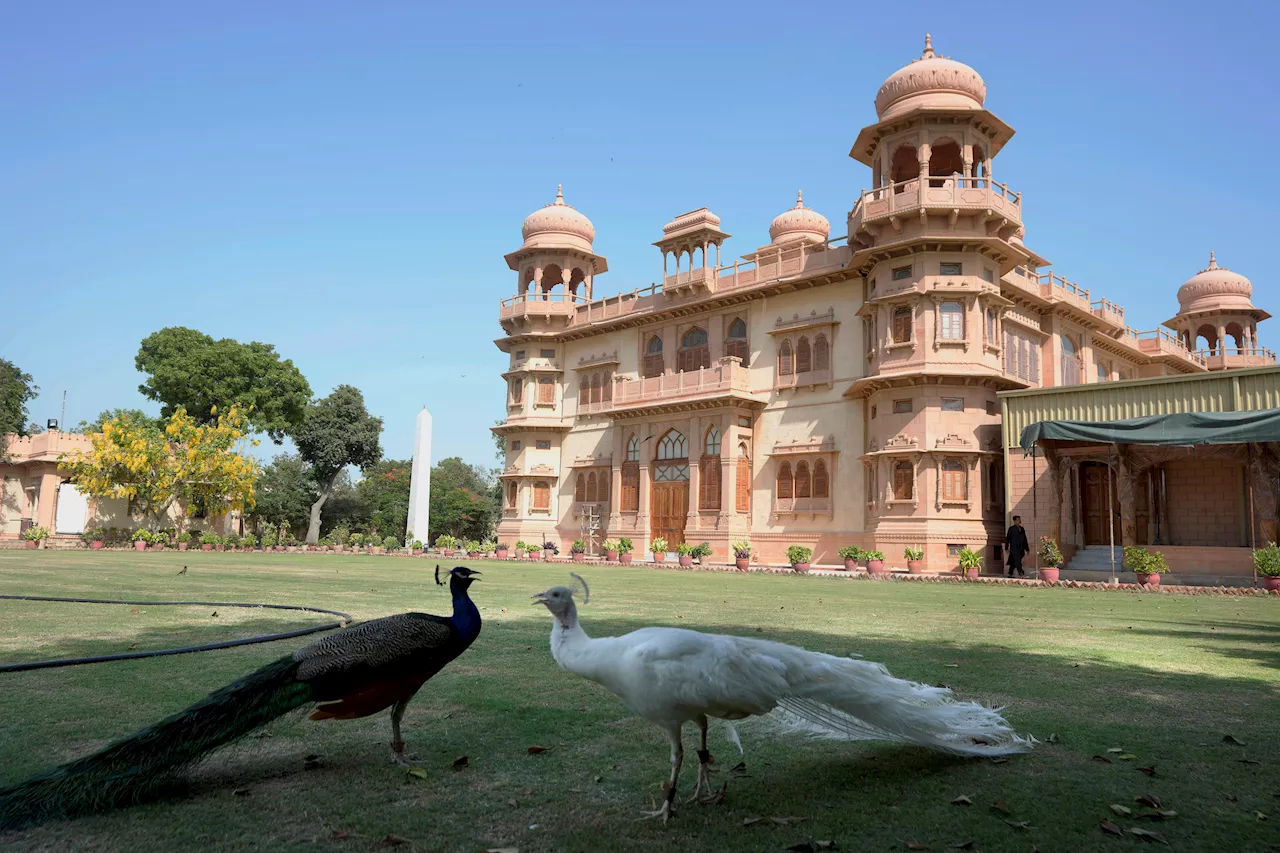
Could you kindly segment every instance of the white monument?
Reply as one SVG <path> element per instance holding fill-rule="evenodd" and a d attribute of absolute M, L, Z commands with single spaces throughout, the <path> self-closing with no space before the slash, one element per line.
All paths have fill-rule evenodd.
<path fill-rule="evenodd" d="M 414 450 L 411 472 L 411 484 L 406 537 L 406 544 L 416 539 L 426 543 L 429 535 L 432 418 L 425 406 L 417 417 Z"/>

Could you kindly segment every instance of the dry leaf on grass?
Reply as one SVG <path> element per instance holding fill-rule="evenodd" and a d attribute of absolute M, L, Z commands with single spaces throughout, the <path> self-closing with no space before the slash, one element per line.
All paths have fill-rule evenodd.
<path fill-rule="evenodd" d="M 1110 809 L 1118 815 L 1123 816 L 1128 816 L 1132 813 L 1130 808 L 1117 804 L 1111 804 Z"/>
<path fill-rule="evenodd" d="M 1140 756 L 1130 753 L 1122 753 L 1116 757 L 1121 760 L 1135 760 Z"/>
<path fill-rule="evenodd" d="M 521 794 L 524 796 L 531 796 L 535 794 L 535 789 L 531 788 L 526 788 L 521 790 Z"/>
<path fill-rule="evenodd" d="M 418 766 L 414 766 L 407 769 L 406 775 L 423 779 L 428 779 L 429 775 L 426 770 Z"/>
<path fill-rule="evenodd" d="M 1168 843 L 1164 836 L 1160 833 L 1139 828 L 1132 828 L 1127 831 L 1133 835 L 1145 841 L 1153 841 L 1167 845 Z"/>
<path fill-rule="evenodd" d="M 393 834 L 389 834 L 382 839 L 381 844 L 385 846 L 397 846 L 408 843 L 408 840 L 399 836 Z"/>
<path fill-rule="evenodd" d="M 904 847 L 909 850 L 920 851 L 928 851 L 932 849 L 930 847 L 922 843 L 914 841 L 904 842 Z"/>
<path fill-rule="evenodd" d="M 1245 746 L 1246 744 L 1236 738 L 1232 735 L 1228 734 L 1223 737 L 1222 742 L 1241 746 Z"/>
<path fill-rule="evenodd" d="M 1122 835 L 1123 833 L 1119 826 L 1109 820 L 1103 819 L 1099 825 L 1101 830 L 1107 833 L 1117 835 Z"/>
<path fill-rule="evenodd" d="M 1009 759 L 1005 757 L 998 757 L 991 759 L 990 763 L 995 764 L 999 764 L 1008 763 Z"/>
<path fill-rule="evenodd" d="M 344 830 L 333 830 L 330 837 L 334 840 L 346 840 L 350 835 L 350 833 Z"/>
<path fill-rule="evenodd" d="M 1126 752 L 1122 747 L 1113 747 L 1107 749 L 1106 752 L 1110 754 L 1118 754 Z"/>
<path fill-rule="evenodd" d="M 1110 758 L 1108 758 L 1102 755 L 1096 755 L 1092 756 L 1092 760 L 1096 762 L 1107 764 L 1113 764 Z"/>
<path fill-rule="evenodd" d="M 1262 821 L 1267 820 L 1267 815 L 1260 811 L 1255 811 L 1255 816 L 1257 820 Z"/>
<path fill-rule="evenodd" d="M 550 751 L 552 748 L 538 745 L 534 745 L 527 748 L 528 754 L 535 755 Z"/>
<path fill-rule="evenodd" d="M 967 841 L 954 844 L 948 846 L 948 849 L 953 850 L 976 850 L 976 841 L 974 840 Z"/>
<path fill-rule="evenodd" d="M 779 825 L 784 825 L 798 824 L 807 821 L 808 817 L 778 816 L 771 816 L 767 820 Z"/>
<path fill-rule="evenodd" d="M 972 801 L 970 795 L 960 795 L 951 800 L 951 804 L 960 805 L 972 805 Z"/>
<path fill-rule="evenodd" d="M 1150 810 L 1138 813 L 1135 817 L 1139 819 L 1152 820 L 1164 820 L 1171 819 L 1177 816 L 1177 812 L 1173 810 Z"/>
<path fill-rule="evenodd" d="M 990 808 L 1004 814 L 1010 814 L 1010 811 L 1002 799 L 995 801 Z"/>
<path fill-rule="evenodd" d="M 1047 737 L 1046 742 L 1050 744 L 1057 744 L 1061 742 L 1060 736 L 1056 733 L 1052 733 Z"/>
<path fill-rule="evenodd" d="M 1154 777 L 1156 774 L 1155 765 L 1145 767 L 1141 767 L 1135 768 L 1140 772 L 1141 772 L 1150 777 Z"/>
<path fill-rule="evenodd" d="M 134 650 L 138 648 L 140 644 L 136 643 L 133 643 L 128 646 L 129 651 L 130 650 Z"/>
<path fill-rule="evenodd" d="M 1004 822 L 1012 828 L 1024 830 L 1032 828 L 1030 821 L 1019 821 L 1005 820 Z"/>
<path fill-rule="evenodd" d="M 479 851 L 479 853 L 518 853 L 518 847 L 504 847 L 502 848 L 489 848 Z"/>
<path fill-rule="evenodd" d="M 1250 765 L 1261 765 L 1261 761 L 1245 758 L 1247 759 L 1240 759 L 1239 763 Z"/>
<path fill-rule="evenodd" d="M 451 766 L 453 770 L 457 771 L 461 770 L 469 765 L 469 756 L 463 755 L 453 761 Z"/>
<path fill-rule="evenodd" d="M 250 793 L 249 789 L 239 788 L 232 791 L 233 796 L 241 797 L 248 796 Z"/>
<path fill-rule="evenodd" d="M 744 777 L 748 775 L 747 767 L 746 767 L 745 762 L 739 762 L 737 765 L 730 769 L 730 774 L 735 777 Z"/>
<path fill-rule="evenodd" d="M 1135 797 L 1135 802 L 1157 809 L 1161 808 L 1162 804 L 1159 798 L 1153 795 L 1143 794 Z"/>

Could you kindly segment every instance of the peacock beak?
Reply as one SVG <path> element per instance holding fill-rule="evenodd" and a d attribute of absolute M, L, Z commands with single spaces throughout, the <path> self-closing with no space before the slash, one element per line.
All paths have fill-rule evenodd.
<path fill-rule="evenodd" d="M 548 600 L 546 592 L 540 592 L 532 596 L 532 605 L 542 604 L 547 606 Z"/>

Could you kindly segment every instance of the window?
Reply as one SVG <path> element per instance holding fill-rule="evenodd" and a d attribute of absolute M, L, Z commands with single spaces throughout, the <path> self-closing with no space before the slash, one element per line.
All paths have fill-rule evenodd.
<path fill-rule="evenodd" d="M 963 398 L 942 398 L 941 407 L 941 411 L 958 412 L 962 412 L 964 409 Z"/>
<path fill-rule="evenodd" d="M 708 335 L 706 331 L 698 327 L 694 327 L 684 334 L 681 340 L 681 345 L 677 355 L 677 372 L 685 372 L 699 370 L 710 366 Z"/>
<path fill-rule="evenodd" d="M 533 510 L 549 511 L 550 507 L 550 484 L 546 481 L 535 481 L 533 488 Z"/>
<path fill-rule="evenodd" d="M 515 353 L 515 357 L 516 361 L 522 361 L 526 359 L 526 352 L 522 350 Z"/>
<path fill-rule="evenodd" d="M 914 471 L 912 463 L 908 461 L 899 461 L 894 465 L 893 474 L 893 496 L 894 500 L 908 501 L 913 500 L 914 492 Z"/>
<path fill-rule="evenodd" d="M 825 334 L 819 334 L 815 337 L 813 355 L 813 367 L 815 371 L 825 371 L 830 369 L 830 358 L 829 345 Z"/>
<path fill-rule="evenodd" d="M 1109 368 L 1105 362 L 1100 361 L 1096 363 L 1097 382 L 1105 382 L 1109 381 Z"/>
<path fill-rule="evenodd" d="M 892 269 L 892 280 L 902 280 L 911 278 L 911 266 L 905 266 Z"/>
<path fill-rule="evenodd" d="M 507 507 L 514 509 L 517 505 L 517 501 L 518 487 L 516 483 L 512 482 L 507 484 L 506 492 L 507 502 Z"/>
<path fill-rule="evenodd" d="M 540 358 L 547 359 L 554 359 L 556 356 L 556 349 L 540 349 Z"/>
<path fill-rule="evenodd" d="M 1080 371 L 1080 361 L 1074 341 L 1067 335 L 1060 336 L 1062 352 L 1061 377 L 1061 384 L 1066 385 L 1079 384 L 1081 380 Z"/>
<path fill-rule="evenodd" d="M 801 336 L 797 344 L 796 351 L 796 373 L 803 373 L 809 372 L 812 368 L 811 350 L 809 341 L 806 336 Z"/>
<path fill-rule="evenodd" d="M 785 376 L 793 375 L 795 371 L 794 361 L 791 344 L 789 340 L 783 340 L 780 346 L 778 356 L 779 365 L 778 369 L 780 375 Z"/>
<path fill-rule="evenodd" d="M 738 421 L 738 425 L 741 427 L 750 429 L 752 425 L 750 417 L 744 416 L 739 416 Z"/>
<path fill-rule="evenodd" d="M 912 340 L 913 314 L 911 307 L 899 307 L 894 310 L 892 317 L 892 335 L 894 343 L 907 343 Z"/>
<path fill-rule="evenodd" d="M 587 475 L 584 473 L 577 473 L 575 480 L 575 489 L 574 500 L 577 502 L 584 502 L 588 500 L 587 495 Z"/>
<path fill-rule="evenodd" d="M 958 263 L 940 263 L 940 274 L 946 276 L 957 276 L 962 275 L 962 264 Z"/>
<path fill-rule="evenodd" d="M 811 495 L 811 489 L 810 470 L 807 462 L 801 460 L 797 465 L 795 470 L 794 485 L 794 496 L 797 498 L 809 498 Z"/>
<path fill-rule="evenodd" d="M 947 501 L 967 501 L 967 472 L 963 462 L 956 459 L 947 459 L 942 466 L 942 500 Z"/>
<path fill-rule="evenodd" d="M 706 437 L 704 454 L 711 456 L 719 456 L 721 452 L 721 437 L 717 428 L 713 425 L 708 429 Z"/>
<path fill-rule="evenodd" d="M 595 471 L 590 471 L 587 476 L 586 495 L 586 499 L 592 502 L 596 502 L 600 500 L 600 481 Z"/>
<path fill-rule="evenodd" d="M 547 450 L 551 449 L 551 444 L 550 440 L 536 440 L 536 449 L 543 450 Z"/>
<path fill-rule="evenodd" d="M 778 468 L 776 482 L 776 497 L 780 499 L 790 499 L 793 493 L 792 490 L 793 483 L 791 465 L 787 462 L 783 462 Z"/>
<path fill-rule="evenodd" d="M 643 371 L 644 377 L 649 378 L 662 375 L 664 371 L 663 350 L 662 339 L 655 335 L 646 343 Z"/>
<path fill-rule="evenodd" d="M 658 445 L 657 460 L 684 459 L 688 458 L 687 441 L 684 435 L 678 431 L 673 429 L 664 434 Z"/>
<path fill-rule="evenodd" d="M 639 449 L 637 437 L 632 435 L 629 440 L 626 453 L 626 462 L 638 462 L 639 458 Z"/>
<path fill-rule="evenodd" d="M 540 377 L 538 380 L 538 389 L 537 404 L 540 406 L 553 406 L 555 403 L 555 380 L 551 377 Z"/>
<path fill-rule="evenodd" d="M 613 371 L 607 368 L 603 373 L 601 382 L 602 388 L 602 400 L 607 403 L 612 401 Z"/>
<path fill-rule="evenodd" d="M 986 401 L 986 413 L 990 416 L 995 416 L 999 414 L 999 410 L 998 401 Z"/>
<path fill-rule="evenodd" d="M 590 400 L 590 378 L 585 375 L 581 377 L 579 385 L 579 406 L 585 406 L 589 404 Z"/>
<path fill-rule="evenodd" d="M 945 340 L 964 340 L 965 336 L 964 327 L 964 308 L 959 302 L 943 302 L 940 307 L 941 319 L 941 338 Z"/>
<path fill-rule="evenodd" d="M 598 373 L 593 373 L 590 382 L 590 402 L 593 404 L 599 404 L 601 401 L 601 375 Z"/>
<path fill-rule="evenodd" d="M 909 413 L 913 411 L 913 402 L 910 398 L 905 400 L 895 400 L 893 403 L 893 409 L 894 413 Z"/>
<path fill-rule="evenodd" d="M 829 498 L 829 478 L 825 460 L 820 459 L 816 461 L 813 470 L 813 496 L 815 499 L 820 498 L 824 499 Z"/>
<path fill-rule="evenodd" d="M 989 346 L 998 346 L 999 342 L 997 334 L 997 316 L 994 309 L 988 309 L 986 313 L 986 341 Z"/>
<path fill-rule="evenodd" d="M 725 345 L 725 356 L 735 356 L 741 359 L 744 366 L 748 361 L 748 354 L 747 327 L 741 317 L 733 320 L 728 329 Z"/>
<path fill-rule="evenodd" d="M 1004 482 L 1003 461 L 994 459 L 989 462 L 987 469 L 987 495 L 988 503 L 994 506 L 1002 507 L 1004 502 Z"/>
<path fill-rule="evenodd" d="M 872 404 L 870 413 L 870 417 L 873 421 L 877 416 L 877 406 Z"/>
<path fill-rule="evenodd" d="M 514 440 L 510 442 L 511 446 L 511 450 L 516 451 L 520 451 L 522 448 L 522 440 Z"/>
<path fill-rule="evenodd" d="M 751 471 L 749 449 L 746 442 L 740 442 L 738 450 L 736 481 L 736 509 L 741 512 L 749 512 L 750 504 L 750 489 Z"/>
<path fill-rule="evenodd" d="M 984 268 L 982 275 L 985 282 L 994 283 L 995 278 L 994 273 L 990 268 Z"/>
<path fill-rule="evenodd" d="M 713 425 L 707 431 L 704 443 L 704 454 L 700 463 L 700 509 L 719 509 L 721 501 L 721 468 L 720 464 L 721 438 L 718 428 Z"/>
<path fill-rule="evenodd" d="M 1006 328 L 1005 337 L 1005 373 L 1039 385 L 1039 342 L 1027 333 Z"/>
<path fill-rule="evenodd" d="M 633 512 L 638 511 L 639 479 L 639 445 L 637 436 L 633 435 L 628 439 L 626 454 L 626 460 L 622 466 L 621 501 L 621 511 Z"/>
<path fill-rule="evenodd" d="M 518 405 L 522 403 L 523 379 L 512 379 L 509 384 L 510 386 L 510 401 L 512 405 Z"/>
<path fill-rule="evenodd" d="M 966 547 L 964 544 L 949 544 L 947 546 L 947 551 L 948 557 L 959 557 L 961 553 Z"/>

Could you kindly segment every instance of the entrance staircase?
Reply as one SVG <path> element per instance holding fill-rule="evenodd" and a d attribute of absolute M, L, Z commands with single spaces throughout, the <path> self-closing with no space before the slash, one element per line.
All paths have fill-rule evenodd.
<path fill-rule="evenodd" d="M 1122 550 L 1120 546 L 1116 546 L 1112 549 L 1105 545 L 1094 545 L 1078 550 L 1073 558 L 1067 563 L 1060 575 L 1063 580 L 1109 582 L 1111 578 L 1113 551 L 1117 580 L 1122 583 L 1136 583 L 1136 576 L 1122 566 Z"/>

